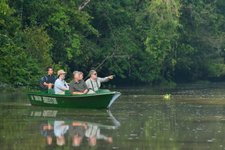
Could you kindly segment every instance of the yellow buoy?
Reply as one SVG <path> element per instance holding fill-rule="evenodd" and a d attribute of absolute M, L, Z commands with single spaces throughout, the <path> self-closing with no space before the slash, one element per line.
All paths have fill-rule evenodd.
<path fill-rule="evenodd" d="M 171 94 L 165 94 L 164 96 L 163 94 L 163 99 L 166 100 L 170 100 L 171 98 Z"/>

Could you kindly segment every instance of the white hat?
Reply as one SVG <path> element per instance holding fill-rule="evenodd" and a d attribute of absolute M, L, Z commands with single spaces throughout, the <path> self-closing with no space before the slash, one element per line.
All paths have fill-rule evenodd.
<path fill-rule="evenodd" d="M 66 74 L 67 73 L 63 70 L 58 70 L 57 74 L 58 76 L 62 74 Z"/>

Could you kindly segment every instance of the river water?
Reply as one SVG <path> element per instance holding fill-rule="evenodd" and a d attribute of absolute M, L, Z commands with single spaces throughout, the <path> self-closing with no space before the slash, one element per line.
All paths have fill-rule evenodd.
<path fill-rule="evenodd" d="M 154 88 L 144 87 L 135 89 L 133 88 L 127 88 L 119 89 L 123 94 L 112 106 L 110 110 L 86 110 L 34 107 L 30 105 L 25 93 L 13 92 L 14 93 L 5 92 L 1 93 L 0 102 L 0 150 L 12 150 L 17 149 L 22 150 L 41 149 L 79 149 L 84 150 L 88 149 L 103 150 L 111 149 L 128 150 L 185 150 L 214 150 L 225 149 L 225 84 L 211 83 L 207 84 L 179 85 L 175 88 Z M 171 94 L 170 100 L 162 98 L 164 94 Z"/>

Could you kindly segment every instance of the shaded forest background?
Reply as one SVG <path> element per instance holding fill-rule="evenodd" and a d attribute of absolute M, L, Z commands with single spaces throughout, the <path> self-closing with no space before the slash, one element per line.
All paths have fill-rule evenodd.
<path fill-rule="evenodd" d="M 117 74 L 116 80 L 126 83 L 138 83 L 142 82 L 147 83 L 156 84 L 168 82 L 191 82 L 199 80 L 225 80 L 225 0 L 116 0 L 0 0 L 0 83 L 18 86 L 24 86 L 37 84 L 41 76 L 46 74 L 46 66 L 53 66 L 56 70 L 63 67 L 69 74 L 75 70 L 80 70 L 87 74 L 89 70 L 96 67 L 100 75 Z"/>

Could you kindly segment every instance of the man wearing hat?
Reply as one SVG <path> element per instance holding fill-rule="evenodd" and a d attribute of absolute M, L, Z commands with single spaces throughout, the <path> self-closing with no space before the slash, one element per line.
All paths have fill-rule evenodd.
<path fill-rule="evenodd" d="M 69 128 L 69 125 L 66 124 L 65 121 L 57 120 L 55 121 L 54 122 L 54 134 L 56 138 L 56 143 L 58 146 L 62 146 L 65 145 L 65 135 L 67 132 Z"/>
<path fill-rule="evenodd" d="M 64 81 L 66 73 L 64 70 L 60 70 L 57 72 L 58 78 L 55 82 L 54 86 L 54 90 L 55 94 L 65 94 L 65 91 L 68 90 L 69 90 L 69 86 L 68 85 L 65 81 L 65 79 Z"/>

